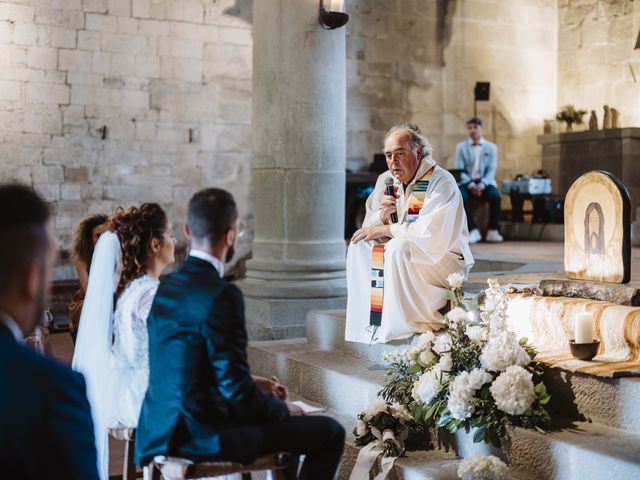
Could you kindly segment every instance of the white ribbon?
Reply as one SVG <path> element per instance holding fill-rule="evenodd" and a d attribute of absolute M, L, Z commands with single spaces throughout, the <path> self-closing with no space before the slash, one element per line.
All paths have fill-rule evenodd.
<path fill-rule="evenodd" d="M 348 480 L 369 480 L 369 473 L 377 459 L 384 451 L 384 440 L 396 438 L 394 434 L 391 430 L 385 430 L 381 435 L 378 429 L 372 428 L 372 432 L 376 439 L 361 449 L 359 453 L 354 467 Z M 397 457 L 383 457 L 381 461 L 381 472 L 373 480 L 385 480 L 391 470 Z"/>

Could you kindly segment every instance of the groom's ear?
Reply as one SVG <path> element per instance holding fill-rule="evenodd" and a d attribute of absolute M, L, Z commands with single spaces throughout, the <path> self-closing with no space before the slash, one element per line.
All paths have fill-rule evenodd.
<path fill-rule="evenodd" d="M 234 246 L 235 242 L 236 233 L 235 229 L 231 228 L 232 229 L 229 229 L 226 235 L 226 243 L 228 247 L 230 247 Z"/>
<path fill-rule="evenodd" d="M 189 240 L 190 242 L 191 238 L 191 235 L 190 228 L 188 224 L 185 224 L 184 227 L 184 233 L 188 241 Z"/>

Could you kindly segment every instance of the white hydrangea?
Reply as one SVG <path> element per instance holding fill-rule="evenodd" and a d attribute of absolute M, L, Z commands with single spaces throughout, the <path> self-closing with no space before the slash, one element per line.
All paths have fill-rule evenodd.
<path fill-rule="evenodd" d="M 428 367 L 434 360 L 435 356 L 433 352 L 430 348 L 425 348 L 419 355 L 418 360 L 420 364 L 424 367 Z"/>
<path fill-rule="evenodd" d="M 466 335 L 471 341 L 478 342 L 485 340 L 486 336 L 486 331 L 482 326 L 477 326 L 467 325 L 465 332 Z"/>
<path fill-rule="evenodd" d="M 449 322 L 452 327 L 459 323 L 466 324 L 468 320 L 468 314 L 463 308 L 457 307 L 447 313 L 447 318 Z"/>
<path fill-rule="evenodd" d="M 477 368 L 469 371 L 469 377 L 468 381 L 470 387 L 476 390 L 480 389 L 485 383 L 491 382 L 493 376 L 485 370 Z"/>
<path fill-rule="evenodd" d="M 434 349 L 438 354 L 442 354 L 451 350 L 452 344 L 452 338 L 448 333 L 444 333 L 437 336 L 434 343 Z"/>
<path fill-rule="evenodd" d="M 522 415 L 532 404 L 536 397 L 531 373 L 520 366 L 515 365 L 509 367 L 497 377 L 490 388 L 490 391 L 499 409 L 511 415 Z"/>
<path fill-rule="evenodd" d="M 452 273 L 447 277 L 447 281 L 449 285 L 452 289 L 455 288 L 461 288 L 464 280 L 464 278 L 461 274 L 457 273 Z"/>
<path fill-rule="evenodd" d="M 486 370 L 495 371 L 504 371 L 508 366 L 517 365 L 522 367 L 529 364 L 531 359 L 527 352 L 518 342 L 514 334 L 507 331 L 501 331 L 491 336 L 486 344 L 483 348 L 480 358 L 481 364 Z"/>
<path fill-rule="evenodd" d="M 470 417 L 474 413 L 476 400 L 475 397 L 475 390 L 470 385 L 470 376 L 469 372 L 463 371 L 457 375 L 449 385 L 448 409 L 452 417 L 459 420 L 463 420 Z"/>
<path fill-rule="evenodd" d="M 443 387 L 441 380 L 442 375 L 439 369 L 436 367 L 424 373 L 414 382 L 412 393 L 413 398 L 417 401 L 428 404 L 442 391 Z"/>
<path fill-rule="evenodd" d="M 501 460 L 494 456 L 487 456 L 477 455 L 461 461 L 457 472 L 459 477 L 463 480 L 511 480 L 512 478 L 506 464 Z"/>

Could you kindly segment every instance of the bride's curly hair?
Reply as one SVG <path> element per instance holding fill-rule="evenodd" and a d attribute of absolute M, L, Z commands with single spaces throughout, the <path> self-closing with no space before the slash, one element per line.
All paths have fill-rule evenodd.
<path fill-rule="evenodd" d="M 144 203 L 139 207 L 130 207 L 126 210 L 121 207 L 117 208 L 109 223 L 109 230 L 113 231 L 118 237 L 121 245 L 123 270 L 116 291 L 115 297 L 118 298 L 130 282 L 144 275 L 146 271 L 150 252 L 149 247 L 151 239 L 155 238 L 162 242 L 164 234 L 168 225 L 168 219 L 165 211 L 157 203 Z"/>

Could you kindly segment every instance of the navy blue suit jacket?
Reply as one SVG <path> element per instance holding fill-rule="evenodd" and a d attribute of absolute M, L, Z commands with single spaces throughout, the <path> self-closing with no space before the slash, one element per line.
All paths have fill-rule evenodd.
<path fill-rule="evenodd" d="M 136 434 L 135 460 L 138 465 L 146 465 L 157 455 L 170 455 L 186 457 L 194 460 L 219 459 L 250 462 L 259 454 L 260 442 L 242 429 L 247 426 L 284 420 L 290 417 L 285 403 L 267 394 L 258 387 L 251 377 L 246 355 L 247 337 L 245 326 L 243 297 L 238 288 L 222 279 L 210 263 L 194 257 L 188 257 L 181 269 L 169 275 L 161 281 L 148 318 L 150 374 L 148 389 L 143 403 Z"/>
<path fill-rule="evenodd" d="M 60 364 L 37 353 L 18 343 L 8 328 L 0 322 L 0 478 L 27 480 L 35 479 L 98 480 L 98 475 L 94 435 L 90 407 L 86 397 L 84 377 Z"/>

